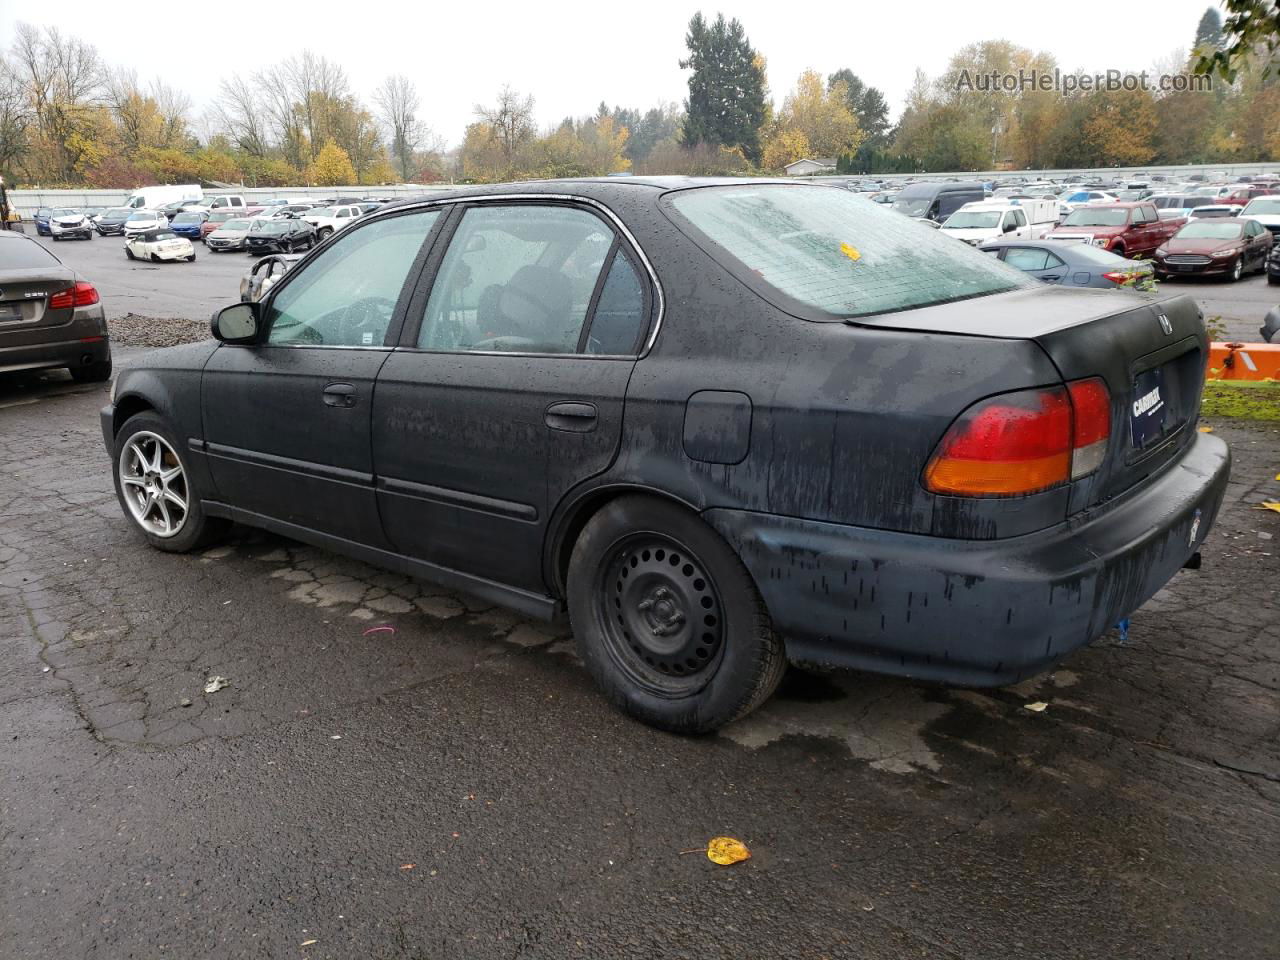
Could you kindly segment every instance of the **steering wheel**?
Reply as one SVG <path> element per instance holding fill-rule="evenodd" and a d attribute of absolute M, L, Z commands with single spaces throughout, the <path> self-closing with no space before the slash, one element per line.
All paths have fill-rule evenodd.
<path fill-rule="evenodd" d="M 347 345 L 373 345 L 380 346 L 395 308 L 395 302 L 383 296 L 369 296 L 355 301 L 345 307 L 337 324 L 338 342 Z M 366 343 L 364 339 L 367 334 L 373 338 Z"/>

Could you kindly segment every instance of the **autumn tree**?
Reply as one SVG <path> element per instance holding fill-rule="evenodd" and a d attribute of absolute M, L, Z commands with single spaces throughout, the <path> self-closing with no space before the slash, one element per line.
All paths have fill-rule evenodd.
<path fill-rule="evenodd" d="M 766 118 L 765 81 L 763 62 L 748 40 L 738 19 L 726 21 L 722 13 L 709 25 L 700 12 L 690 20 L 686 40 L 689 56 L 679 62 L 680 68 L 692 70 L 688 83 L 689 95 L 685 105 L 686 116 L 681 137 L 686 147 L 702 143 L 740 149 L 746 158 L 754 162 L 760 158 L 760 132 Z"/>
<path fill-rule="evenodd" d="M 1150 93 L 1140 90 L 1102 91 L 1092 94 L 1089 113 L 1081 131 L 1083 140 L 1091 146 L 1098 165 L 1134 166 L 1148 163 L 1155 154 L 1154 141 L 1157 125 L 1157 114 Z"/>
<path fill-rule="evenodd" d="M 57 27 L 49 27 L 42 31 L 26 23 L 18 23 L 12 53 L 13 65 L 26 84 L 33 114 L 35 138 L 38 142 L 40 163 L 33 174 L 65 183 L 74 180 L 77 167 L 82 167 L 85 152 L 91 146 L 95 123 L 93 108 L 99 101 L 104 73 L 103 65 L 94 47 L 76 38 L 63 35 Z"/>
<path fill-rule="evenodd" d="M 321 186 L 337 186 L 352 185 L 357 182 L 357 176 L 348 153 L 332 139 L 328 139 L 318 152 L 315 159 L 307 168 L 306 175 L 309 182 Z"/>
<path fill-rule="evenodd" d="M 762 161 L 763 167 L 768 170 L 780 170 L 794 161 L 815 155 L 808 138 L 802 129 L 791 128 L 780 130 L 766 141 Z"/>
<path fill-rule="evenodd" d="M 1223 23 L 1221 15 L 1216 8 L 1211 6 L 1206 9 L 1197 26 L 1193 45 L 1193 49 L 1198 51 L 1211 52 L 1220 48 L 1223 41 L 1223 35 L 1222 31 Z"/>
<path fill-rule="evenodd" d="M 417 115 L 421 104 L 414 83 L 402 74 L 395 74 L 386 78 L 374 95 L 388 132 L 391 152 L 398 165 L 401 179 L 410 180 L 417 171 L 415 156 L 425 134 Z"/>
<path fill-rule="evenodd" d="M 499 95 L 497 102 L 490 106 L 478 105 L 473 109 L 481 125 L 481 133 L 486 134 L 492 146 L 496 146 L 504 172 L 501 176 L 505 178 L 515 177 L 517 167 L 517 156 L 520 150 L 534 138 L 536 132 L 533 118 L 534 100 L 532 96 L 523 96 L 508 86 L 504 86 Z M 468 128 L 468 139 L 473 138 L 473 126 Z"/>
<path fill-rule="evenodd" d="M 26 86 L 8 56 L 0 55 L 0 174 L 4 174 L 10 183 L 14 182 L 14 172 L 27 154 L 29 148 L 28 129 L 32 121 Z"/>
<path fill-rule="evenodd" d="M 816 71 L 809 70 L 801 75 L 794 90 L 786 97 L 775 121 L 776 135 L 785 131 L 798 131 L 803 134 L 811 152 L 819 157 L 833 158 L 839 155 L 854 152 L 865 137 L 849 104 L 848 92 L 844 79 L 839 79 L 830 89 L 824 85 L 822 78 Z"/>

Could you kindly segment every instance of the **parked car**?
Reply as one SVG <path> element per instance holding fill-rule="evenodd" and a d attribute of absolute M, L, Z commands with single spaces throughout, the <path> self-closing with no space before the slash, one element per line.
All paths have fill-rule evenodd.
<path fill-rule="evenodd" d="M 1275 236 L 1280 238 L 1280 196 L 1276 195 L 1256 197 L 1240 210 L 1240 216 L 1258 222 Z"/>
<path fill-rule="evenodd" d="M 203 191 L 199 184 L 185 184 L 183 185 L 164 185 L 145 187 L 133 192 L 124 205 L 134 209 L 156 210 L 166 205 L 177 203 L 200 203 L 203 197 Z"/>
<path fill-rule="evenodd" d="M 240 281 L 240 300 L 247 302 L 255 302 L 261 300 L 276 282 L 302 258 L 301 254 L 281 255 L 267 255 L 258 260 Z"/>
<path fill-rule="evenodd" d="M 1194 208 L 1189 215 L 1189 219 L 1207 219 L 1228 218 L 1239 217 L 1244 208 L 1237 204 L 1218 204 L 1213 204 Z"/>
<path fill-rule="evenodd" d="M 300 218 L 314 228 L 318 239 L 323 240 L 333 233 L 355 222 L 363 213 L 359 206 L 353 204 L 324 207 L 315 207 L 305 211 Z"/>
<path fill-rule="evenodd" d="M 1128 286 L 1153 276 L 1153 267 L 1148 263 L 1134 261 L 1089 244 L 1046 239 L 1038 241 L 1014 239 L 995 239 L 982 244 L 979 249 L 997 256 L 1009 265 L 1025 272 L 1043 282 L 1057 285 L 1114 289 L 1118 286 Z"/>
<path fill-rule="evenodd" d="M 173 232 L 189 239 L 200 239 L 203 225 L 208 218 L 208 214 L 201 212 L 188 210 L 179 213 L 173 218 L 170 225 Z"/>
<path fill-rule="evenodd" d="M 316 244 L 318 237 L 316 231 L 305 221 L 286 218 L 258 221 L 245 236 L 245 248 L 249 254 L 280 253 L 290 254 L 296 250 L 310 249 Z"/>
<path fill-rule="evenodd" d="M 1153 257 L 1157 276 L 1181 275 L 1224 276 L 1234 282 L 1252 270 L 1265 271 L 1266 261 L 1273 245 L 1272 235 L 1256 221 L 1239 218 L 1225 218 L 1189 222 L 1155 251 Z"/>
<path fill-rule="evenodd" d="M 1197 553 L 1214 522 L 1228 482 L 1230 452 L 1219 436 L 1196 431 L 1208 339 L 1194 300 L 1046 287 L 994 259 L 847 192 L 813 184 L 603 178 L 473 188 L 389 207 L 336 234 L 276 283 L 261 303 L 238 303 L 215 314 L 212 341 L 150 353 L 124 370 L 100 419 L 125 520 L 156 549 L 180 552 L 213 540 L 231 519 L 357 556 L 550 618 L 566 610 L 586 667 L 611 701 L 636 718 L 679 733 L 705 732 L 744 715 L 769 697 L 789 659 L 972 685 L 1010 684 L 1038 673 L 1131 614 Z"/>
<path fill-rule="evenodd" d="M 245 218 L 240 214 L 227 210 L 220 210 L 210 213 L 200 227 L 200 238 L 203 242 L 212 233 L 226 223 L 232 220 Z"/>
<path fill-rule="evenodd" d="M 258 225 L 269 221 L 258 218 L 253 219 L 237 218 L 226 221 L 205 236 L 205 244 L 211 252 L 239 251 L 245 249 L 245 240 L 249 232 Z"/>
<path fill-rule="evenodd" d="M 141 259 L 156 262 L 183 260 L 194 263 L 196 256 L 194 249 L 189 240 L 176 234 L 169 228 L 159 228 L 126 236 L 125 249 L 126 257 L 131 260 Z"/>
<path fill-rule="evenodd" d="M 1058 227 L 1048 233 L 1052 239 L 1084 241 L 1130 258 L 1148 256 L 1183 225 L 1184 220 L 1176 218 L 1162 220 L 1158 218 L 1155 207 L 1149 202 L 1097 204 L 1079 207 L 1069 213 Z"/>
<path fill-rule="evenodd" d="M 33 216 L 33 222 L 35 226 L 37 234 L 47 236 L 51 235 L 49 220 L 54 208 L 46 207 L 39 207 Z"/>
<path fill-rule="evenodd" d="M 135 235 L 159 229 L 169 229 L 169 222 L 167 216 L 160 211 L 144 210 L 137 210 L 128 217 L 124 223 L 123 232 L 126 241 Z"/>
<path fill-rule="evenodd" d="M 266 218 L 274 216 L 281 208 L 290 207 L 296 212 L 303 212 L 316 206 L 320 203 L 310 198 L 302 197 L 298 198 L 278 198 L 266 201 L 261 204 L 260 216 Z"/>
<path fill-rule="evenodd" d="M 90 219 L 83 212 L 70 208 L 55 208 L 51 211 L 48 221 L 51 236 L 53 240 L 76 239 L 92 240 L 94 232 Z"/>
<path fill-rule="evenodd" d="M 1221 196 L 1220 201 L 1226 203 L 1238 203 L 1245 206 L 1252 200 L 1259 197 L 1272 196 L 1273 190 L 1262 186 L 1254 185 L 1247 187 L 1238 187 Z"/>
<path fill-rule="evenodd" d="M 206 214 L 221 210 L 243 215 L 248 212 L 248 206 L 243 196 L 237 195 L 218 195 L 211 197 L 206 197 L 198 204 L 188 205 L 185 209 L 206 213 Z"/>
<path fill-rule="evenodd" d="M 191 205 L 192 201 L 176 201 L 164 204 L 157 208 L 170 222 L 179 213 Z"/>
<path fill-rule="evenodd" d="M 1266 273 L 1269 285 L 1280 285 L 1280 243 L 1273 243 L 1269 256 L 1266 262 Z"/>
<path fill-rule="evenodd" d="M 65 367 L 78 382 L 108 381 L 112 371 L 109 336 L 103 308 L 96 287 L 66 266 L 35 239 L 17 232 L 0 231 L 0 367 L 0 373 Z"/>
<path fill-rule="evenodd" d="M 1259 332 L 1263 341 L 1269 343 L 1280 343 L 1280 305 L 1276 305 L 1265 315 L 1263 324 Z"/>
<path fill-rule="evenodd" d="M 1075 188 L 1065 191 L 1059 195 L 1058 211 L 1060 220 L 1077 207 L 1095 203 L 1116 203 L 1116 195 L 1096 189 L 1085 189 Z"/>
<path fill-rule="evenodd" d="M 1156 195 L 1150 198 L 1150 202 L 1156 207 L 1158 218 L 1163 219 L 1175 219 L 1188 217 L 1193 209 L 1211 204 L 1213 199 L 1203 196 L 1185 193 Z"/>
<path fill-rule="evenodd" d="M 355 205 L 361 210 L 361 216 L 381 209 L 387 201 L 372 201 L 363 201 Z"/>
<path fill-rule="evenodd" d="M 94 229 L 102 236 L 122 234 L 126 222 L 135 212 L 131 208 L 123 207 L 116 207 L 107 209 L 92 219 Z"/>
<path fill-rule="evenodd" d="M 892 203 L 893 210 L 909 217 L 931 220 L 940 223 L 967 203 L 984 200 L 986 195 L 983 185 L 978 182 L 943 181 L 939 182 L 921 182 L 912 184 L 899 191 Z"/>
<path fill-rule="evenodd" d="M 950 235 L 974 245 L 1003 236 L 1011 236 L 1023 239 L 1038 239 L 1056 225 L 1056 202 L 1048 200 L 1005 198 L 967 204 L 949 217 L 941 225 L 941 229 Z"/>
<path fill-rule="evenodd" d="M 315 208 L 316 204 L 310 203 L 303 204 L 297 203 L 290 203 L 265 208 L 259 216 L 263 219 L 294 219 L 299 218 L 309 211 Z"/>

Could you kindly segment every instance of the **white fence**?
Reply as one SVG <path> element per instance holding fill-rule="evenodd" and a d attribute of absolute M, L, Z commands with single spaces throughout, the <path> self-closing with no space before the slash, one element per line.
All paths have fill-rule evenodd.
<path fill-rule="evenodd" d="M 287 197 L 332 198 L 341 196 L 364 197 L 413 197 L 449 189 L 449 185 L 400 184 L 399 185 L 368 187 L 259 187 L 207 188 L 204 195 L 236 194 L 244 196 L 248 202 Z M 133 191 L 101 189 L 14 189 L 7 191 L 10 204 L 28 221 L 39 207 L 106 207 L 122 205 Z"/>

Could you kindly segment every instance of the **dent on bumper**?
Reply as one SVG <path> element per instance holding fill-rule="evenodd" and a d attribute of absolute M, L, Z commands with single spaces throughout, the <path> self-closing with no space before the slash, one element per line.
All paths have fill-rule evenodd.
<path fill-rule="evenodd" d="M 750 570 L 793 660 L 897 674 L 950 683 L 999 686 L 1039 673 L 1071 651 L 1094 640 L 1158 591 L 1199 547 L 1216 518 L 1229 476 L 1230 454 L 1220 438 L 1200 434 L 1184 456 L 1155 479 L 1100 508 L 1045 531 L 999 541 L 965 541 L 883 531 L 741 511 L 712 509 L 704 517 L 731 543 Z"/>

